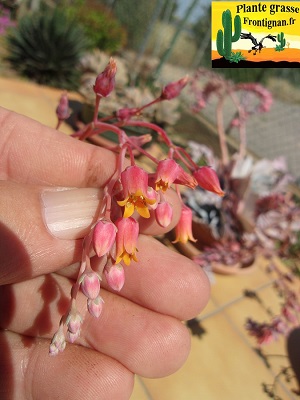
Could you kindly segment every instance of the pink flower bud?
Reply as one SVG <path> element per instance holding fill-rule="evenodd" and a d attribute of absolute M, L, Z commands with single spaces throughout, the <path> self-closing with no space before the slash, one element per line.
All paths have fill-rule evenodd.
<path fill-rule="evenodd" d="M 161 95 L 161 99 L 164 100 L 170 100 L 180 95 L 181 92 L 188 82 L 188 76 L 186 76 L 175 82 L 172 82 L 165 86 L 162 91 Z"/>
<path fill-rule="evenodd" d="M 224 196 L 225 192 L 221 189 L 220 184 L 218 177 L 216 173 L 211 167 L 207 166 L 203 166 L 194 171 L 193 174 L 194 177 L 197 181 L 200 187 L 201 187 L 206 190 L 217 194 L 220 196 Z"/>
<path fill-rule="evenodd" d="M 94 299 L 88 299 L 87 304 L 88 310 L 90 314 L 96 318 L 98 318 L 102 312 L 104 300 L 99 296 Z"/>
<path fill-rule="evenodd" d="M 59 103 L 56 109 L 56 114 L 59 121 L 60 119 L 60 121 L 68 119 L 70 115 L 69 104 L 68 98 L 67 96 L 67 92 L 64 92 L 61 96 Z"/>
<path fill-rule="evenodd" d="M 76 333 L 81 330 L 82 319 L 81 315 L 77 312 L 75 314 L 71 313 L 68 317 L 67 320 L 67 324 L 68 330 L 72 333 Z"/>
<path fill-rule="evenodd" d="M 82 278 L 80 279 L 82 292 L 83 292 L 85 296 L 89 299 L 94 299 L 98 297 L 100 292 L 100 280 L 99 275 L 94 272 L 90 272 L 86 274 L 83 274 Z"/>
<path fill-rule="evenodd" d="M 69 342 L 72 343 L 73 343 L 79 338 L 80 334 L 80 330 L 75 333 L 73 333 L 69 331 L 67 331 L 66 335 Z"/>
<path fill-rule="evenodd" d="M 129 120 L 134 116 L 138 115 L 139 109 L 137 108 L 125 108 L 121 109 L 116 112 L 116 117 L 117 115 L 118 120 L 123 121 L 125 121 L 124 122 Z"/>
<path fill-rule="evenodd" d="M 123 267 L 119 264 L 113 264 L 107 271 L 105 268 L 104 272 L 108 285 L 114 290 L 119 291 L 121 290 L 124 284 L 125 280 L 125 275 Z"/>
<path fill-rule="evenodd" d="M 180 243 L 185 243 L 189 240 L 190 240 L 194 242 L 197 240 L 193 237 L 192 230 L 192 210 L 188 207 L 184 205 L 183 206 L 181 211 L 181 215 L 178 223 L 175 228 L 176 238 L 174 242 L 172 243 L 182 242 Z"/>
<path fill-rule="evenodd" d="M 117 228 L 111 221 L 107 220 L 100 220 L 95 226 L 93 232 L 93 247 L 98 257 L 100 257 L 108 253 L 111 249 L 115 241 Z"/>
<path fill-rule="evenodd" d="M 170 225 L 172 218 L 173 214 L 173 210 L 171 205 L 167 202 L 163 202 L 158 204 L 156 209 L 155 212 L 155 216 L 157 221 L 159 225 L 163 227 L 167 227 Z"/>
<path fill-rule="evenodd" d="M 116 64 L 116 63 L 113 58 L 110 58 L 110 60 L 104 71 L 97 76 L 93 89 L 96 95 L 102 97 L 106 97 L 114 90 L 115 84 L 115 77 L 117 69 Z"/>
<path fill-rule="evenodd" d="M 65 336 L 63 332 L 62 325 L 61 325 L 58 330 L 54 335 L 51 342 L 49 350 L 49 354 L 53 356 L 58 354 L 60 352 L 64 351 L 66 344 Z"/>

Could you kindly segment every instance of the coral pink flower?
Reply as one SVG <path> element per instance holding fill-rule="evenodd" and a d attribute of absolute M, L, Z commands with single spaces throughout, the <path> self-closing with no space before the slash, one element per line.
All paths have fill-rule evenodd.
<path fill-rule="evenodd" d="M 166 159 L 159 162 L 157 168 L 156 172 L 155 187 L 156 190 L 160 190 L 164 192 L 171 186 L 177 177 L 179 173 L 179 165 L 172 159 Z"/>
<path fill-rule="evenodd" d="M 193 236 L 192 231 L 192 210 L 188 207 L 184 205 L 183 206 L 181 211 L 181 215 L 178 223 L 175 228 L 176 238 L 174 242 L 172 243 L 182 242 L 180 243 L 185 243 L 189 240 L 196 242 L 196 240 Z"/>
<path fill-rule="evenodd" d="M 139 232 L 139 224 L 134 218 L 130 217 L 128 218 L 121 218 L 116 221 L 116 225 L 118 229 L 116 240 L 116 264 L 120 263 L 123 260 L 126 265 L 130 265 L 131 260 L 137 261 L 136 253 L 138 248 L 136 248 Z"/>
<path fill-rule="evenodd" d="M 115 84 L 115 77 L 117 69 L 116 63 L 113 58 L 110 58 L 110 60 L 104 71 L 97 76 L 93 89 L 96 95 L 100 97 L 106 97 L 114 90 Z"/>
<path fill-rule="evenodd" d="M 93 237 L 92 241 L 93 243 L 93 247 L 98 257 L 100 257 L 108 253 L 113 245 L 115 241 L 117 228 L 111 221 L 103 219 L 98 222 L 95 226 L 93 232 Z"/>
<path fill-rule="evenodd" d="M 127 218 L 131 216 L 135 209 L 143 218 L 150 218 L 150 213 L 147 205 L 153 205 L 156 201 L 156 200 L 147 196 L 148 184 L 148 173 L 141 168 L 137 166 L 130 166 L 124 170 L 121 174 L 121 181 L 123 188 L 125 199 L 117 202 L 120 206 L 124 206 L 124 213 L 123 217 Z"/>
<path fill-rule="evenodd" d="M 177 81 L 173 82 L 170 83 L 163 88 L 161 95 L 161 99 L 164 100 L 170 100 L 180 95 L 181 92 L 188 82 L 188 76 L 186 76 Z"/>
<path fill-rule="evenodd" d="M 93 272 L 91 272 L 83 274 L 82 278 L 80 280 L 81 285 L 81 289 L 85 296 L 90 299 L 94 299 L 98 297 L 100 292 L 100 278 L 97 273 Z"/>
<path fill-rule="evenodd" d="M 157 221 L 159 225 L 163 227 L 167 227 L 170 225 L 172 218 L 173 214 L 173 210 L 171 205 L 167 202 L 165 201 L 158 204 L 156 209 L 155 212 L 155 216 Z"/>
<path fill-rule="evenodd" d="M 203 166 L 194 171 L 193 174 L 194 177 L 197 181 L 200 187 L 201 187 L 206 190 L 217 194 L 220 196 L 224 196 L 225 192 L 221 189 L 220 184 L 218 177 L 216 173 L 211 167 L 207 166 Z"/>
<path fill-rule="evenodd" d="M 104 273 L 108 284 L 113 290 L 120 291 L 122 288 L 124 284 L 125 280 L 125 274 L 122 265 L 118 264 L 114 264 L 109 268 L 104 270 Z"/>
<path fill-rule="evenodd" d="M 177 178 L 174 183 L 183 185 L 193 189 L 198 185 L 197 180 L 183 169 L 180 165 L 179 167 L 179 172 Z"/>

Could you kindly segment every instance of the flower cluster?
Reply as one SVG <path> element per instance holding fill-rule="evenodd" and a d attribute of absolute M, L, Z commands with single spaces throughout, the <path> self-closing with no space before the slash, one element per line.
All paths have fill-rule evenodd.
<path fill-rule="evenodd" d="M 186 150 L 175 145 L 165 131 L 155 124 L 134 118 L 141 115 L 145 108 L 157 103 L 170 100 L 177 97 L 188 82 L 187 76 L 165 86 L 157 99 L 139 108 L 127 108 L 119 110 L 111 116 L 99 118 L 98 113 L 100 102 L 114 90 L 117 65 L 112 58 L 104 70 L 97 78 L 93 87 L 96 99 L 93 121 L 72 135 L 81 140 L 109 130 L 115 133 L 119 143 L 114 149 L 117 155 L 117 163 L 116 170 L 104 189 L 104 195 L 99 208 L 99 216 L 97 221 L 84 239 L 82 259 L 77 280 L 72 289 L 69 309 L 61 319 L 60 325 L 52 340 L 50 347 L 50 354 L 55 355 L 64 350 L 67 341 L 74 342 L 79 336 L 83 320 L 76 307 L 76 298 L 80 289 L 86 297 L 88 312 L 95 317 L 100 317 L 104 301 L 101 296 L 101 281 L 104 276 L 108 284 L 113 290 L 120 291 L 124 285 L 125 275 L 123 265 L 129 266 L 133 262 L 138 261 L 139 218 L 155 218 L 159 225 L 166 228 L 170 225 L 173 215 L 173 208 L 166 195 L 167 191 L 174 187 L 181 201 L 179 185 L 194 189 L 198 184 L 204 189 L 217 193 L 220 197 L 224 195 L 214 170 L 208 166 L 200 167 L 194 163 Z M 163 159 L 158 159 L 141 146 L 151 140 L 151 135 L 129 136 L 124 129 L 127 126 L 141 127 L 157 133 L 160 139 L 168 148 L 168 152 Z M 191 229 L 192 211 L 182 203 L 181 217 L 176 228 L 176 241 L 194 240 Z M 57 111 L 58 125 L 69 116 L 66 92 L 63 93 Z M 135 152 L 143 155 L 153 162 L 152 172 L 148 172 L 136 163 Z M 97 270 L 92 269 L 90 255 L 93 249 L 99 259 Z"/>

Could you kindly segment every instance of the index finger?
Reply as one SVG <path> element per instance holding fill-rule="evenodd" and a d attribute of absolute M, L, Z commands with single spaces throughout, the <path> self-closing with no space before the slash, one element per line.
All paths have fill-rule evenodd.
<path fill-rule="evenodd" d="M 38 122 L 0 107 L 0 180 L 13 180 L 22 183 L 36 184 L 48 186 L 101 187 L 110 179 L 116 169 L 116 155 L 111 151 L 86 143 L 76 140 L 54 129 L 45 126 Z"/>

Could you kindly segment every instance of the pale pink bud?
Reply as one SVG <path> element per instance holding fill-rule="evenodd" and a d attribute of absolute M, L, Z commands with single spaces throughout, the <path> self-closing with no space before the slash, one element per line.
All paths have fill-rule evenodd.
<path fill-rule="evenodd" d="M 170 100 L 180 95 L 181 92 L 188 82 L 188 76 L 186 76 L 175 82 L 172 82 L 165 86 L 162 91 L 161 96 L 160 96 L 162 100 Z"/>
<path fill-rule="evenodd" d="M 103 307 L 103 303 L 104 303 L 103 299 L 99 296 L 94 299 L 88 299 L 87 304 L 88 310 L 91 315 L 97 318 L 99 317 L 102 311 Z"/>
<path fill-rule="evenodd" d="M 98 297 L 100 292 L 100 280 L 99 275 L 94 272 L 90 272 L 86 274 L 83 274 L 82 278 L 80 280 L 81 285 L 81 289 L 85 296 L 90 299 L 94 299 Z"/>
<path fill-rule="evenodd" d="M 93 232 L 93 247 L 98 257 L 100 257 L 108 253 L 111 249 L 115 241 L 117 228 L 111 221 L 107 220 L 100 220 L 95 226 Z"/>
<path fill-rule="evenodd" d="M 137 221 L 131 217 L 127 218 L 119 218 L 115 223 L 118 229 L 116 240 L 116 264 L 123 260 L 127 266 L 129 265 L 132 259 L 137 262 L 136 251 L 137 253 L 137 243 L 139 232 L 139 225 Z"/>
<path fill-rule="evenodd" d="M 59 103 L 56 109 L 56 114 L 59 121 L 60 119 L 60 121 L 68 119 L 70 115 L 69 104 L 68 98 L 67 96 L 67 92 L 64 92 L 61 96 Z"/>
<path fill-rule="evenodd" d="M 49 350 L 49 354 L 55 356 L 53 355 L 57 355 L 60 352 L 64 351 L 66 344 L 65 336 L 63 332 L 62 325 L 54 335 L 51 342 Z"/>
<path fill-rule="evenodd" d="M 147 189 L 147 198 L 151 200 L 155 200 L 154 204 L 148 204 L 148 207 L 153 210 L 155 210 L 158 204 L 159 196 L 158 192 L 156 192 L 153 188 L 149 186 Z"/>
<path fill-rule="evenodd" d="M 81 315 L 77 312 L 69 314 L 69 315 L 66 322 L 68 328 L 67 335 L 68 338 L 71 343 L 72 343 L 79 337 L 81 328 L 82 320 L 83 322 Z"/>
<path fill-rule="evenodd" d="M 192 210 L 188 207 L 184 205 L 182 206 L 181 215 L 179 221 L 175 228 L 176 238 L 174 242 L 172 243 L 182 242 L 180 243 L 185 243 L 189 240 L 190 240 L 194 242 L 197 240 L 193 237 L 192 230 Z"/>
<path fill-rule="evenodd" d="M 66 334 L 67 338 L 70 343 L 73 343 L 79 338 L 80 334 L 80 330 L 79 330 L 75 333 L 73 333 L 68 330 Z"/>
<path fill-rule="evenodd" d="M 110 58 L 110 60 L 104 71 L 97 76 L 93 89 L 96 95 L 102 97 L 106 97 L 114 90 L 115 84 L 115 77 L 117 69 L 116 64 L 116 63 L 113 58 Z"/>
<path fill-rule="evenodd" d="M 193 174 L 194 177 L 197 181 L 200 187 L 201 187 L 206 190 L 217 194 L 220 196 L 224 196 L 225 194 L 223 190 L 221 189 L 220 184 L 218 177 L 216 173 L 211 167 L 207 166 L 203 166 L 194 171 Z"/>
<path fill-rule="evenodd" d="M 173 210 L 171 205 L 168 202 L 164 201 L 166 202 L 159 203 L 155 211 L 155 213 L 156 219 L 159 225 L 163 227 L 167 227 L 170 225 L 172 218 L 173 214 Z"/>
<path fill-rule="evenodd" d="M 123 267 L 119 264 L 113 264 L 108 270 L 104 269 L 105 276 L 108 284 L 113 290 L 120 291 L 122 288 L 124 284 L 125 280 L 125 275 Z"/>

